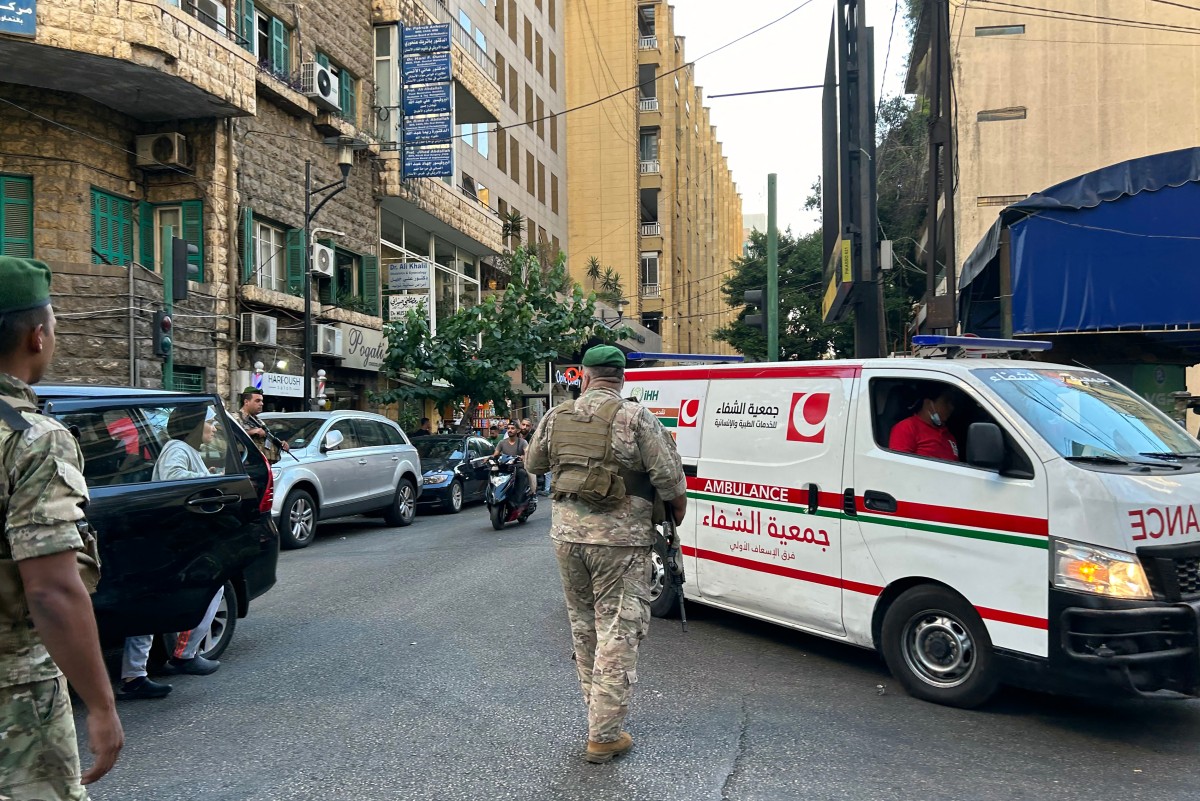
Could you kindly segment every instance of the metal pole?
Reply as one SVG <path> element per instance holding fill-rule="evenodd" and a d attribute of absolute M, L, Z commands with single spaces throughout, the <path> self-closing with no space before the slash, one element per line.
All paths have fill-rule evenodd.
<path fill-rule="evenodd" d="M 778 238 L 776 214 L 776 174 L 772 173 L 767 176 L 768 209 L 767 226 L 767 276 L 766 299 L 767 349 L 767 361 L 774 362 L 779 360 L 779 327 L 778 322 L 779 300 L 778 255 Z"/>
<path fill-rule="evenodd" d="M 311 161 L 306 159 L 305 174 L 304 223 L 302 231 L 303 267 L 304 318 L 303 325 L 303 367 L 302 410 L 307 411 L 311 410 L 312 352 L 312 320 L 310 258 L 308 242 L 311 219 Z"/>
<path fill-rule="evenodd" d="M 162 277 L 164 297 L 163 304 L 167 317 L 172 319 L 172 328 L 169 334 L 172 345 L 167 351 L 163 364 L 162 375 L 163 389 L 168 390 L 174 390 L 173 370 L 175 333 L 173 318 L 173 249 L 172 245 L 173 233 L 173 226 L 167 226 L 162 229 L 162 247 L 159 256 L 160 272 Z"/>

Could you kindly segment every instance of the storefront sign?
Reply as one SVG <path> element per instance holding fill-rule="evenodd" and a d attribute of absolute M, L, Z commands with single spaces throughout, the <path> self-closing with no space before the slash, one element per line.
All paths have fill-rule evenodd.
<path fill-rule="evenodd" d="M 428 295 L 392 295 L 388 297 L 388 320 L 393 321 L 403 319 L 407 314 L 409 310 L 417 310 L 427 299 Z"/>
<path fill-rule="evenodd" d="M 268 373 L 261 374 L 262 383 L 261 389 L 265 395 L 289 397 L 303 397 L 303 377 L 299 375 Z"/>
<path fill-rule="evenodd" d="M 408 116 L 443 113 L 449 113 L 452 107 L 451 102 L 451 86 L 447 83 L 405 87 L 403 91 L 403 109 L 404 115 Z"/>
<path fill-rule="evenodd" d="M 404 141 L 409 144 L 416 143 L 448 142 L 452 136 L 451 114 L 441 114 L 406 118 L 404 124 Z"/>
<path fill-rule="evenodd" d="M 582 376 L 582 371 L 581 367 L 574 365 L 565 365 L 555 367 L 554 379 L 556 384 L 569 388 L 577 388 L 581 386 Z"/>
<path fill-rule="evenodd" d="M 32 37 L 36 36 L 36 0 L 0 0 L 0 33 Z"/>
<path fill-rule="evenodd" d="M 388 263 L 388 289 L 393 291 L 400 290 L 425 289 L 429 287 L 429 267 L 427 263 L 422 261 L 407 261 Z"/>
<path fill-rule="evenodd" d="M 449 51 L 451 47 L 451 32 L 449 23 L 442 23 L 414 26 L 407 26 L 402 28 L 402 40 L 404 53 L 421 53 L 444 52 Z"/>
<path fill-rule="evenodd" d="M 350 324 L 342 323 L 337 325 L 344 335 L 344 357 L 341 363 L 342 367 L 379 372 L 388 349 L 387 339 L 383 332 Z"/>

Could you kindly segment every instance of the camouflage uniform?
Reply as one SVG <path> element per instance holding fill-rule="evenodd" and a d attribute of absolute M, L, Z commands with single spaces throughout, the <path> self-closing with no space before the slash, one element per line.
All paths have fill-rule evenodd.
<path fill-rule="evenodd" d="M 250 435 L 254 443 L 263 454 L 269 464 L 275 464 L 281 460 L 281 450 L 274 440 L 263 435 Z M 236 418 L 244 430 L 248 432 L 260 426 L 251 420 L 251 416 L 240 409 L 236 413 Z"/>
<path fill-rule="evenodd" d="M 0 487 L 0 511 L 4 536 L 0 538 L 0 679 L 0 798 L 16 801 L 85 801 L 89 797 L 80 783 L 80 764 L 73 716 L 65 680 L 33 626 L 15 562 L 85 548 L 75 522 L 83 517 L 82 506 L 88 499 L 79 445 L 57 420 L 21 410 L 32 426 L 19 434 L 0 418 L 0 468 L 5 472 Z M 0 373 L 0 395 L 7 401 L 36 403 L 36 397 L 27 384 Z"/>
<path fill-rule="evenodd" d="M 553 508 L 551 534 L 560 570 L 571 627 L 579 681 L 588 708 L 589 740 L 598 743 L 616 742 L 621 732 L 633 686 L 637 681 L 637 650 L 649 627 L 649 559 L 655 536 L 652 519 L 653 502 L 628 494 L 613 509 L 598 511 L 576 498 L 556 499 Z M 648 409 L 628 401 L 619 407 L 612 426 L 612 442 L 615 456 L 624 469 L 647 474 L 654 487 L 666 501 L 685 494 L 686 484 L 680 458 L 668 433 Z M 540 474 L 552 469 L 558 475 L 550 449 L 557 409 L 548 413 L 534 435 L 525 460 L 529 471 Z M 591 389 L 576 401 L 576 409 L 593 413 L 605 402 L 620 397 L 613 389 Z"/>

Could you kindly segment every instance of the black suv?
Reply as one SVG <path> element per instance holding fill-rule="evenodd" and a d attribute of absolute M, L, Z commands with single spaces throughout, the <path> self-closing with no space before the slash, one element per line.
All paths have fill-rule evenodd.
<path fill-rule="evenodd" d="M 103 575 L 92 601 L 103 641 L 111 643 L 129 635 L 182 631 L 198 626 L 217 589 L 225 588 L 223 605 L 200 650 L 212 659 L 227 647 L 238 618 L 245 616 L 250 602 L 274 585 L 280 540 L 270 514 L 274 484 L 268 464 L 241 427 L 227 416 L 218 397 L 135 388 L 74 385 L 36 385 L 42 411 L 62 422 L 78 439 L 85 458 L 84 474 L 92 497 L 85 514 L 98 535 Z M 216 425 L 201 425 L 204 435 L 194 434 L 187 448 L 174 444 L 166 458 L 159 459 L 182 425 L 207 418 Z"/>

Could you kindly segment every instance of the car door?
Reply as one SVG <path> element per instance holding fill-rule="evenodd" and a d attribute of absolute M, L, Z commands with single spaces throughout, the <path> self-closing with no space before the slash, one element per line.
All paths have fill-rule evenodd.
<path fill-rule="evenodd" d="M 313 462 L 313 469 L 319 476 L 323 495 L 321 517 L 326 518 L 340 514 L 352 514 L 359 508 L 365 506 L 364 498 L 368 495 L 366 472 L 367 460 L 360 450 L 358 437 L 352 418 L 340 417 L 332 420 L 321 436 L 321 450 L 318 460 Z M 341 434 L 343 440 L 337 447 L 329 449 L 325 447 L 329 434 L 335 432 Z"/>
<path fill-rule="evenodd" d="M 99 540 L 102 576 L 93 600 L 98 623 L 105 638 L 187 629 L 198 624 L 217 589 L 260 555 L 259 529 L 249 523 L 258 517 L 258 492 L 231 442 L 228 426 L 237 425 L 227 418 L 215 397 L 158 395 L 151 399 L 103 398 L 49 400 L 43 410 L 63 422 L 80 439 L 91 500 L 85 512 Z M 185 477 L 167 478 L 157 469 L 178 421 L 203 421 L 210 411 L 218 420 L 210 439 L 195 449 L 206 470 Z"/>
<path fill-rule="evenodd" d="M 363 418 L 355 418 L 353 424 L 358 437 L 360 461 L 365 460 L 364 471 L 364 487 L 367 498 L 373 499 L 381 504 L 388 502 L 393 497 L 396 487 L 397 473 L 400 457 L 394 448 L 389 445 L 387 433 L 384 425 L 377 421 Z"/>
<path fill-rule="evenodd" d="M 489 466 L 487 460 L 495 448 L 483 438 L 471 438 L 469 446 L 469 459 L 464 465 L 463 472 L 467 479 L 467 497 L 474 499 L 484 497 L 489 475 Z"/>

